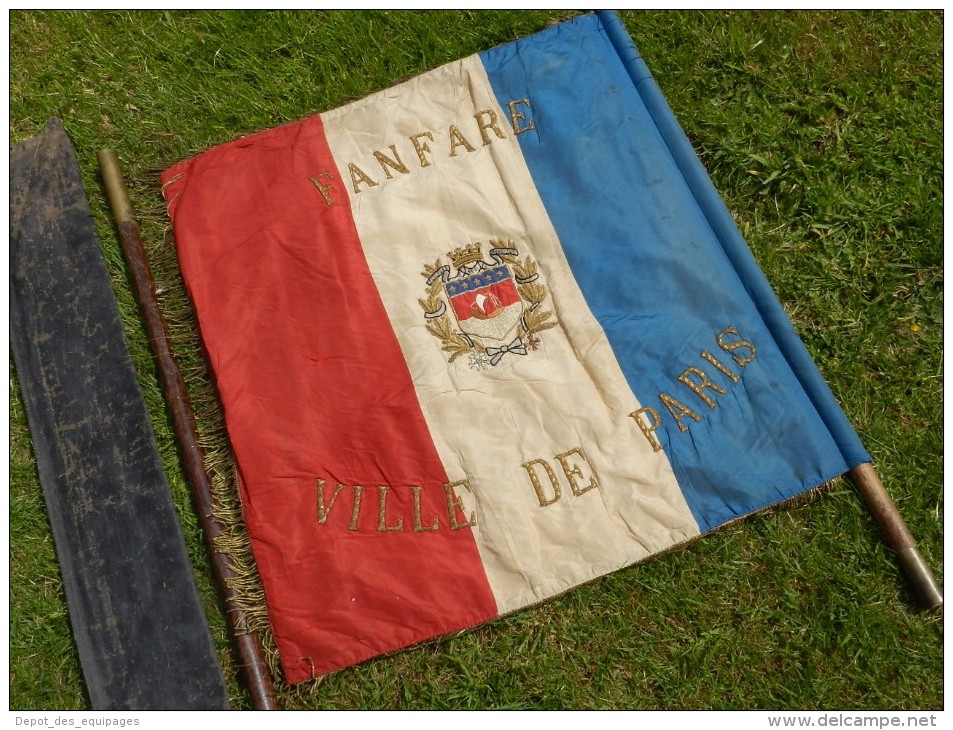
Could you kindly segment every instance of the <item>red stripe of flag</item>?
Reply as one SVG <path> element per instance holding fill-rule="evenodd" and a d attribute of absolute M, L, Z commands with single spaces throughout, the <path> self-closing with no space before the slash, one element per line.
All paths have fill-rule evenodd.
<path fill-rule="evenodd" d="M 204 250 L 179 249 L 181 265 L 198 313 L 204 341 L 216 373 L 230 435 L 238 460 L 246 519 L 287 681 L 292 684 L 429 638 L 481 623 L 498 614 L 471 528 L 452 529 L 445 484 L 464 475 L 448 475 L 436 452 L 398 342 L 374 284 L 319 117 L 239 140 L 165 172 L 164 183 L 185 171 L 185 177 L 165 188 L 179 237 Z M 329 206 L 309 178 L 330 171 L 333 205 Z M 175 209 L 178 185 L 192 188 Z M 454 508 L 457 528 L 470 516 Z M 323 503 L 325 523 L 319 524 L 319 496 Z M 239 179 L 230 171 L 246 170 Z"/>

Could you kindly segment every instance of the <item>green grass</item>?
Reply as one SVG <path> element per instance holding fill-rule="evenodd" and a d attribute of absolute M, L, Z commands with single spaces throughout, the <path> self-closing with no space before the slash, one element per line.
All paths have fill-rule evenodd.
<path fill-rule="evenodd" d="M 940 12 L 705 12 L 624 12 L 627 26 L 802 337 L 868 448 L 931 565 L 942 580 L 943 18 Z M 943 707 L 942 616 L 922 613 L 852 487 L 839 481 L 812 500 L 735 524 L 678 551 L 581 587 L 556 600 L 442 642 L 431 643 L 340 672 L 309 689 L 278 688 L 282 707 L 309 709 L 938 709 Z M 247 706 L 194 514 L 97 171 L 96 151 L 111 145 L 122 159 L 149 252 L 169 306 L 180 300 L 157 175 L 173 162 L 246 133 L 299 119 L 390 85 L 394 80 L 534 32 L 563 13 L 543 12 L 103 12 L 97 13 L 12 11 L 10 15 L 10 142 L 37 134 L 50 116 L 60 116 L 74 143 L 134 355 L 236 708 Z M 14 370 L 10 369 L 10 709 L 67 709 L 88 707 Z M 201 358 L 186 330 L 178 332 L 180 355 L 189 370 L 201 374 Z"/>

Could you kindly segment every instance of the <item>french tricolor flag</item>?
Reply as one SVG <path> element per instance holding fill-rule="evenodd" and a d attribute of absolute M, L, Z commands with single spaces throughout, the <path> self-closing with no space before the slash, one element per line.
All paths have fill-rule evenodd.
<path fill-rule="evenodd" d="M 287 682 L 293 684 L 412 644 L 489 621 L 681 544 L 734 519 L 802 493 L 869 459 L 775 298 L 616 15 L 599 12 L 448 65 L 333 111 L 230 142 L 170 168 L 162 177 L 182 268 L 223 404 L 246 520 Z"/>

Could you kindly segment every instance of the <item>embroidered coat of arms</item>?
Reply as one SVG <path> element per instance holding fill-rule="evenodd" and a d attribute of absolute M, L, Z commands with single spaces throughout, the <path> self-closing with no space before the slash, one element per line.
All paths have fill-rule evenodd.
<path fill-rule="evenodd" d="M 462 355 L 469 354 L 469 367 L 480 370 L 499 365 L 505 356 L 524 356 L 541 346 L 539 333 L 556 325 L 553 312 L 542 307 L 548 293 L 539 276 L 537 265 L 530 256 L 522 258 L 511 241 L 490 240 L 488 255 L 490 261 L 485 261 L 481 244 L 474 243 L 455 248 L 446 254 L 449 264 L 441 257 L 432 265 L 426 265 L 422 273 L 428 287 L 427 298 L 419 300 L 430 333 L 441 341 L 443 350 L 449 354 L 449 363 Z"/>

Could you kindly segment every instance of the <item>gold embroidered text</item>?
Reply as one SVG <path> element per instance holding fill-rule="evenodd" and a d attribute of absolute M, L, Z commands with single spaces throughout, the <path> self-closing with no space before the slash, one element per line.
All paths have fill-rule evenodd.
<path fill-rule="evenodd" d="M 324 479 L 316 478 L 316 493 L 317 525 L 324 526 L 348 519 L 346 529 L 353 532 L 370 531 L 382 533 L 412 531 L 417 533 L 432 532 L 445 529 L 456 530 L 473 527 L 477 524 L 475 512 L 468 512 L 456 489 L 473 492 L 467 479 L 444 484 L 439 496 L 432 494 L 428 508 L 425 504 L 425 490 L 422 486 L 397 487 L 389 485 L 377 485 L 377 500 L 370 500 L 377 503 L 368 509 L 366 520 L 362 509 L 365 486 L 336 484 L 333 489 L 329 488 Z M 348 509 L 347 505 L 334 509 L 339 500 L 350 500 L 350 514 L 344 514 Z M 331 519 L 341 511 L 342 517 Z"/>
<path fill-rule="evenodd" d="M 699 409 L 698 401 L 712 411 L 718 404 L 717 397 L 728 394 L 727 388 L 740 381 L 741 376 L 707 350 L 703 350 L 698 356 L 707 363 L 705 370 L 698 366 L 688 366 L 675 379 L 676 383 L 687 389 L 688 393 L 680 392 L 678 397 L 685 398 Z M 742 337 L 734 327 L 730 326 L 715 335 L 715 342 L 722 351 L 728 354 L 739 368 L 744 368 L 756 359 L 757 351 L 754 344 Z M 661 392 L 658 396 L 659 401 L 681 432 L 686 432 L 692 422 L 702 421 L 703 417 L 701 413 L 669 393 Z M 656 452 L 664 448 L 655 432 L 664 422 L 660 410 L 650 405 L 645 405 L 629 415 L 634 419 L 640 430 Z M 710 377 L 711 367 L 728 380 L 720 384 Z"/>
<path fill-rule="evenodd" d="M 513 137 L 536 129 L 531 103 L 528 97 L 509 101 L 505 106 L 509 114 L 509 124 L 492 108 L 479 110 L 464 122 L 448 124 L 445 131 L 426 129 L 371 151 L 367 160 L 347 162 L 347 177 L 354 195 L 378 187 L 382 181 L 393 180 L 409 174 L 414 170 L 432 166 L 438 157 L 459 158 L 474 153 L 498 140 L 508 139 L 505 129 L 511 130 Z M 328 206 L 333 205 L 331 185 L 327 182 L 335 179 L 331 172 L 322 171 L 309 178 Z"/>

